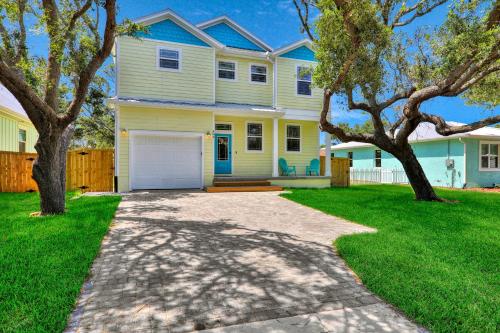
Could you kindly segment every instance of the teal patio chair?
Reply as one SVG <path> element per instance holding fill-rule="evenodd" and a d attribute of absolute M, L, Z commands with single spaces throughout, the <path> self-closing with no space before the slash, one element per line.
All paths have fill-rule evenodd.
<path fill-rule="evenodd" d="M 292 172 L 296 177 L 296 167 L 294 166 L 288 166 L 287 161 L 283 158 L 279 158 L 279 167 L 281 170 L 281 175 L 284 176 L 291 176 Z"/>
<path fill-rule="evenodd" d="M 306 166 L 306 175 L 310 175 L 311 177 L 314 173 L 317 176 L 319 176 L 320 172 L 320 161 L 317 159 L 312 159 L 309 166 Z"/>

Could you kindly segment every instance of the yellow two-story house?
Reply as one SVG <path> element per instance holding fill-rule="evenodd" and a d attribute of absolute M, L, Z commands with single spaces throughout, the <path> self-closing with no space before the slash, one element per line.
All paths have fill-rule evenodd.
<path fill-rule="evenodd" d="M 116 65 L 116 97 L 110 100 L 116 112 L 116 173 L 119 191 L 147 189 L 203 188 L 212 185 L 214 178 L 253 179 L 267 179 L 274 184 L 285 186 L 305 186 L 324 187 L 330 184 L 330 178 L 306 172 L 306 167 L 319 156 L 319 119 L 322 102 L 322 91 L 313 86 L 311 71 L 316 63 L 311 41 L 303 40 L 275 50 L 226 16 L 195 25 L 169 10 L 136 20 L 148 29 L 134 37 L 123 36 L 116 39 L 114 54 Z M 283 160 L 289 168 L 295 167 L 295 172 L 283 171 Z"/>

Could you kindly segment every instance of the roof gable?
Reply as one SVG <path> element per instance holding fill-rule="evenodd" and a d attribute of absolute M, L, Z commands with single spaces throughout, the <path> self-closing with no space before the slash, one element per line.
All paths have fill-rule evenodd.
<path fill-rule="evenodd" d="M 281 57 L 311 61 L 316 61 L 315 54 L 314 52 L 305 46 L 300 47 L 292 50 L 281 55 Z"/>
<path fill-rule="evenodd" d="M 272 48 L 261 40 L 252 34 L 232 20 L 226 16 L 222 16 L 199 24 L 196 26 L 215 39 L 227 46 L 230 47 L 263 52 L 272 50 Z"/>
<path fill-rule="evenodd" d="M 222 49 L 223 45 L 190 23 L 179 16 L 168 8 L 167 10 L 140 18 L 134 21 L 136 23 L 142 24 L 148 27 L 149 29 L 148 33 L 141 32 L 137 34 L 138 37 L 155 39 L 200 46 L 210 46 Z"/>
<path fill-rule="evenodd" d="M 145 32 L 141 32 L 137 33 L 137 37 L 145 38 L 149 38 L 157 40 L 168 41 L 199 46 L 203 46 L 210 47 L 207 43 L 174 22 L 170 18 L 162 21 L 148 25 L 149 31 Z"/>
<path fill-rule="evenodd" d="M 12 112 L 23 118 L 29 119 L 26 113 L 21 105 L 10 91 L 1 84 L 0 85 L 0 108 L 4 108 L 11 111 Z"/>

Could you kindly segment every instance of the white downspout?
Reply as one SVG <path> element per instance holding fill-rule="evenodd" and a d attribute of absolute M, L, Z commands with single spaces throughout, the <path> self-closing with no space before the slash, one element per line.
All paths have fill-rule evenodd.
<path fill-rule="evenodd" d="M 466 141 L 465 143 L 461 137 L 457 139 L 459 139 L 459 142 L 463 143 L 464 147 L 464 155 L 463 168 L 464 182 L 463 187 L 464 189 L 467 185 L 467 148 Z"/>

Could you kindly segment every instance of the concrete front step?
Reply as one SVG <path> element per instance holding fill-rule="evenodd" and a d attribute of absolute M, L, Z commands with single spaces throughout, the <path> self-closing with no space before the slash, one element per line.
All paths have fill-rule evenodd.
<path fill-rule="evenodd" d="M 269 186 L 215 186 L 208 187 L 207 186 L 206 191 L 210 193 L 231 192 L 256 192 L 277 191 L 282 191 L 283 189 L 282 187 L 278 186 L 272 186 L 268 185 Z"/>
<path fill-rule="evenodd" d="M 270 186 L 272 182 L 265 180 L 245 180 L 241 181 L 227 180 L 221 181 L 223 180 L 219 181 L 214 181 L 213 184 L 216 187 L 220 187 L 249 186 Z"/>

